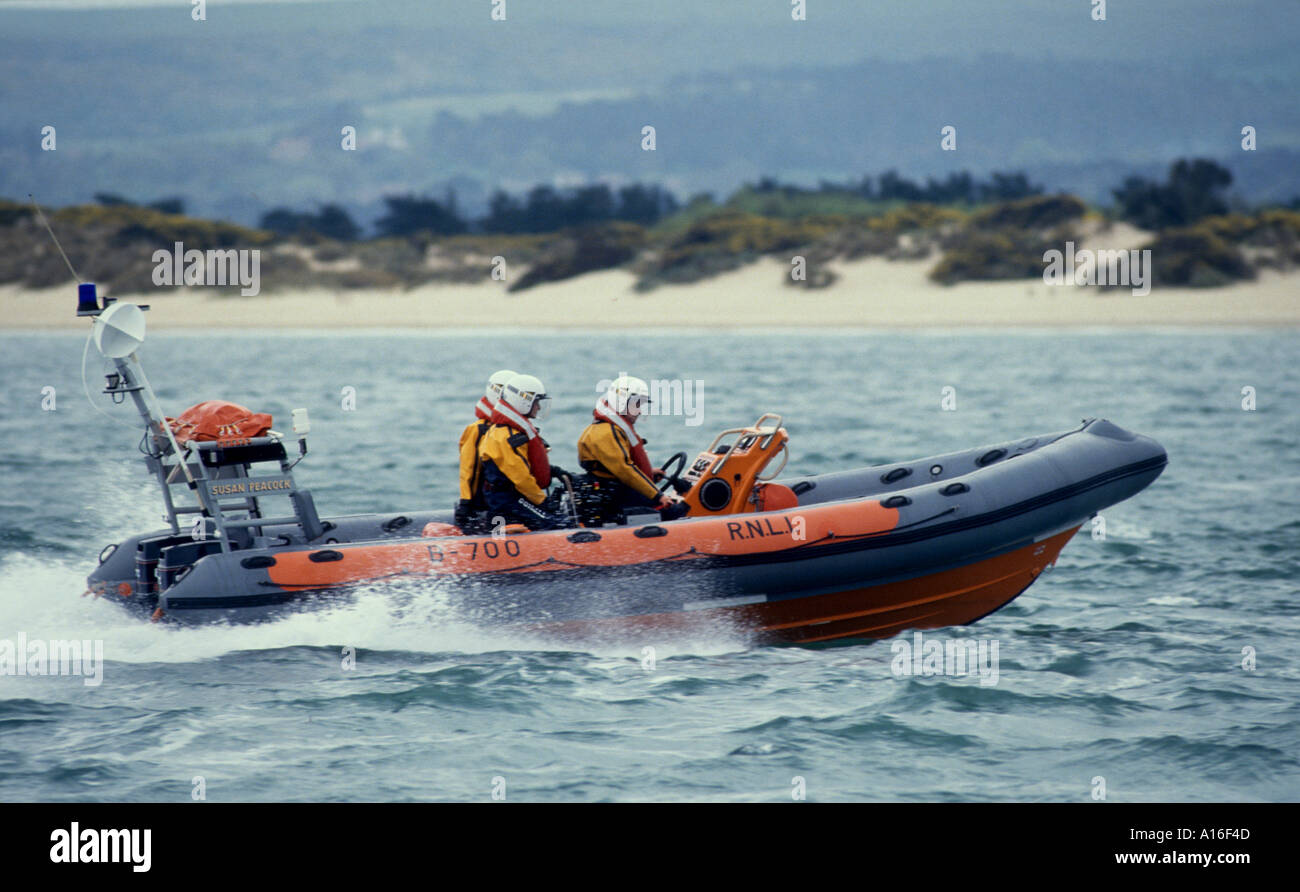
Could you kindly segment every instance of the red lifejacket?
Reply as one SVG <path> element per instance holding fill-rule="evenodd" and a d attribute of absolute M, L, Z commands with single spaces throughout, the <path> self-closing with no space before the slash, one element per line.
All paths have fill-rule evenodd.
<path fill-rule="evenodd" d="M 493 424 L 501 424 L 523 433 L 528 437 L 527 447 L 529 467 L 534 478 L 544 491 L 551 483 L 551 471 L 546 446 L 535 426 L 527 419 L 520 415 L 503 401 L 499 401 L 490 418 Z"/>
<path fill-rule="evenodd" d="M 597 422 L 607 422 L 615 425 L 626 435 L 631 445 L 631 453 L 633 461 L 640 470 L 649 478 L 654 479 L 654 472 L 644 446 L 644 441 L 634 429 L 634 420 L 628 416 L 616 412 L 603 396 L 598 402 L 593 412 L 593 416 Z"/>

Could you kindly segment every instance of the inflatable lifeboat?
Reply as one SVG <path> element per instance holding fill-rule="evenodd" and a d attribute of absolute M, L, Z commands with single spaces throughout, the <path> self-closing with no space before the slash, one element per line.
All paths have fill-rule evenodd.
<path fill-rule="evenodd" d="M 665 484 L 677 487 L 691 507 L 688 517 L 663 523 L 656 513 L 628 514 L 609 526 L 583 526 L 582 493 L 569 493 L 572 529 L 534 532 L 505 526 L 488 535 L 462 535 L 447 510 L 321 518 L 309 491 L 296 486 L 292 468 L 307 454 L 305 411 L 296 409 L 292 438 L 268 429 L 271 420 L 223 403 L 202 404 L 176 421 L 162 415 L 133 350 L 145 333 L 140 308 L 122 302 L 89 309 L 96 345 L 116 364 L 105 391 L 120 403 L 131 397 L 148 431 L 146 463 L 160 484 L 170 526 L 104 548 L 88 590 L 164 622 L 260 621 L 363 586 L 433 585 L 446 594 L 458 620 L 574 639 L 722 627 L 764 642 L 818 642 L 972 623 L 1011 601 L 1038 578 L 1090 516 L 1141 491 L 1160 475 L 1168 459 L 1160 444 L 1104 420 L 1087 420 L 1076 428 L 883 466 L 779 479 L 790 443 L 780 416 L 765 414 L 750 426 L 721 432 L 692 462 L 681 452 L 668 462 Z"/>

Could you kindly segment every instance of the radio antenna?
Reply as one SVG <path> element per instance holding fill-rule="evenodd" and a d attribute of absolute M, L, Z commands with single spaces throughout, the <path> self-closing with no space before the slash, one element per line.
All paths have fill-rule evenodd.
<path fill-rule="evenodd" d="M 76 272 L 49 224 L 39 206 L 35 201 L 33 195 L 29 192 L 29 197 L 39 219 L 46 229 L 73 276 L 81 284 L 83 280 Z"/>

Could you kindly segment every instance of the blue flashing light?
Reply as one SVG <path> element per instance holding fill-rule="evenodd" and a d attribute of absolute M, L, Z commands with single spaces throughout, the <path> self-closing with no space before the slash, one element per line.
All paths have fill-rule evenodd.
<path fill-rule="evenodd" d="M 78 315 L 93 315 L 101 312 L 96 292 L 96 287 L 94 283 L 81 283 L 78 287 Z"/>

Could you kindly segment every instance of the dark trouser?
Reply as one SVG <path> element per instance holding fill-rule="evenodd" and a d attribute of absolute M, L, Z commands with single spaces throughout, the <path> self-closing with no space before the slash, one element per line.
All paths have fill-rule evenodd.
<path fill-rule="evenodd" d="M 610 491 L 613 502 L 621 509 L 646 507 L 653 508 L 657 505 L 659 497 L 651 498 L 644 495 L 619 481 L 613 480 L 601 480 L 602 488 L 606 488 Z"/>
<path fill-rule="evenodd" d="M 482 497 L 486 507 L 481 515 L 486 532 L 491 532 L 502 523 L 522 523 L 531 530 L 560 529 L 574 525 L 569 517 L 552 511 L 545 507 L 534 505 L 522 496 L 506 476 L 498 470 L 493 462 L 487 460 L 484 464 L 484 481 L 482 487 Z"/>
<path fill-rule="evenodd" d="M 551 512 L 540 506 L 536 506 L 521 496 L 516 496 L 511 502 L 498 503 L 498 507 L 489 507 L 485 517 L 490 531 L 498 525 L 499 516 L 505 524 L 518 523 L 525 525 L 531 530 L 541 530 L 560 529 L 572 526 L 571 518 L 565 515 Z"/>
<path fill-rule="evenodd" d="M 656 508 L 660 497 L 648 497 L 619 481 L 589 473 L 582 478 L 582 490 L 589 500 L 583 515 L 584 522 L 595 525 L 626 522 L 625 512 L 632 508 Z M 660 511 L 660 520 L 673 520 L 685 515 L 686 509 L 684 505 L 677 508 Z"/>
<path fill-rule="evenodd" d="M 454 522 L 464 533 L 470 535 L 490 532 L 484 508 L 481 501 L 461 500 L 456 507 L 454 514 Z"/>

